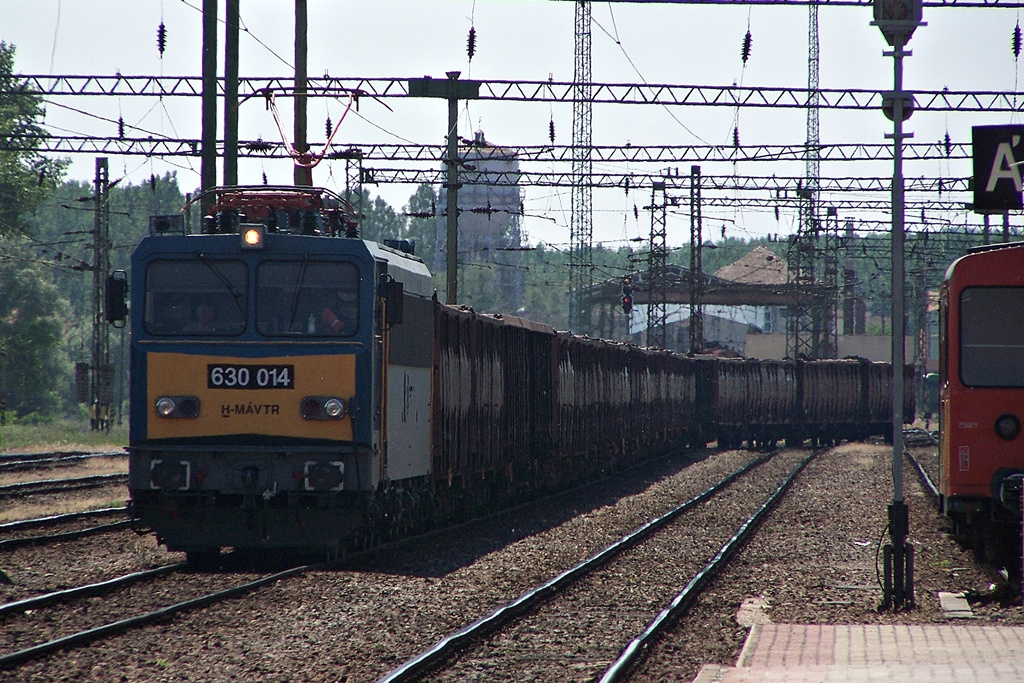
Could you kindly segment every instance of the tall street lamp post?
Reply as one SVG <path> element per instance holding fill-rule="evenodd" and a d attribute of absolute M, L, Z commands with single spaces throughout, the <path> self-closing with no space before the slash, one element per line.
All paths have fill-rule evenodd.
<path fill-rule="evenodd" d="M 922 25 L 922 0 L 874 0 L 872 25 L 878 26 L 887 42 L 894 50 L 882 53 L 894 59 L 894 84 L 892 92 L 883 94 L 883 112 L 893 123 L 893 150 L 894 166 L 892 186 L 892 308 L 891 313 L 893 388 L 892 406 L 893 450 L 892 468 L 894 495 L 888 510 L 890 542 L 885 549 L 885 566 L 882 609 L 912 608 L 914 604 L 913 577 L 913 547 L 906 542 L 909 529 L 909 515 L 903 496 L 902 466 L 904 449 L 902 427 L 903 421 L 905 349 L 904 342 L 904 183 L 902 167 L 903 139 L 913 135 L 903 132 L 903 123 L 913 112 L 913 96 L 903 90 L 903 57 L 911 54 L 905 47 L 917 27 Z"/>

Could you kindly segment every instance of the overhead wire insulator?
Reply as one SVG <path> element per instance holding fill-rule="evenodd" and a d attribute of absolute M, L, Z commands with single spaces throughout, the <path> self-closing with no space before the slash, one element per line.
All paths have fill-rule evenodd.
<path fill-rule="evenodd" d="M 752 33 L 748 30 L 745 35 L 743 41 L 741 51 L 741 58 L 744 65 L 746 65 L 751 53 L 752 41 Z"/>
<path fill-rule="evenodd" d="M 155 174 L 151 174 L 149 181 L 151 193 L 155 194 L 156 189 L 157 179 Z"/>
<path fill-rule="evenodd" d="M 157 38 L 157 45 L 159 54 L 161 58 L 165 52 L 167 33 L 164 23 L 162 22 L 158 25 Z"/>
<path fill-rule="evenodd" d="M 1022 32 L 1018 21 L 1013 31 L 1012 42 L 1012 50 L 1015 60 L 1017 60 L 1021 54 L 1022 44 Z"/>
<path fill-rule="evenodd" d="M 555 140 L 555 124 L 552 117 L 549 121 L 549 141 L 553 144 Z"/>
<path fill-rule="evenodd" d="M 475 54 L 476 46 L 476 32 L 474 27 L 470 27 L 467 42 L 467 52 L 469 60 L 472 60 Z"/>
<path fill-rule="evenodd" d="M 266 173 L 264 172 L 266 171 L 262 172 L 262 179 L 263 185 L 267 185 L 268 183 L 268 179 Z"/>
<path fill-rule="evenodd" d="M 944 149 L 946 157 L 949 158 L 951 155 L 951 139 L 950 135 L 947 130 L 944 136 Z"/>
<path fill-rule="evenodd" d="M 738 126 L 735 126 L 733 133 L 733 144 L 734 148 L 738 148 L 740 145 L 740 141 L 739 137 Z"/>
<path fill-rule="evenodd" d="M 326 138 L 330 138 L 333 128 L 332 121 L 329 115 L 326 120 L 325 130 L 326 132 Z"/>
<path fill-rule="evenodd" d="M 123 117 L 119 116 L 118 123 L 118 138 L 123 140 L 125 129 Z"/>

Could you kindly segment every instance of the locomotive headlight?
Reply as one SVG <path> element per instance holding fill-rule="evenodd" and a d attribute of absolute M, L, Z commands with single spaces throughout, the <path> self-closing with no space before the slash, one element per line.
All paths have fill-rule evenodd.
<path fill-rule="evenodd" d="M 240 226 L 241 243 L 240 244 L 241 248 L 247 250 L 254 250 L 261 249 L 264 247 L 265 227 L 261 224 L 255 224 L 245 223 Z"/>
<path fill-rule="evenodd" d="M 198 397 L 194 396 L 161 396 L 156 400 L 155 405 L 156 412 L 159 417 L 166 418 L 186 418 L 190 419 L 198 417 L 200 410 L 200 402 Z"/>
<path fill-rule="evenodd" d="M 995 431 L 1003 440 L 1011 440 L 1019 434 L 1021 426 L 1018 418 L 1012 414 L 1003 414 L 995 421 Z"/>
<path fill-rule="evenodd" d="M 330 398 L 323 404 L 323 410 L 330 418 L 335 419 L 342 417 L 344 415 L 345 407 L 343 401 L 337 398 Z"/>
<path fill-rule="evenodd" d="M 335 397 L 315 396 L 307 396 L 302 399 L 300 406 L 301 414 L 304 419 L 311 420 L 337 420 L 343 418 L 345 414 L 345 403 L 343 399 Z"/>
<path fill-rule="evenodd" d="M 157 414 L 163 417 L 169 417 L 174 413 L 176 406 L 175 401 L 171 398 L 166 396 L 158 398 L 155 405 Z"/>

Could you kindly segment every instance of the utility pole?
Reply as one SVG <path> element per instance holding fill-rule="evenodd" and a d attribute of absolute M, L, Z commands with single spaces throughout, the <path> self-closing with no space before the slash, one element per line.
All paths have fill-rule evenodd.
<path fill-rule="evenodd" d="M 113 401 L 113 367 L 109 362 L 109 337 L 105 312 L 105 296 L 106 278 L 109 271 L 109 182 L 107 157 L 97 157 L 94 190 L 93 291 L 93 337 L 91 365 L 93 370 L 90 395 L 91 429 L 109 431 L 110 425 L 110 408 Z"/>
<path fill-rule="evenodd" d="M 446 227 L 446 304 L 453 305 L 457 303 L 458 288 L 457 268 L 458 246 L 458 165 L 459 167 L 457 125 L 458 101 L 464 99 L 478 99 L 480 81 L 459 81 L 460 71 L 446 71 L 447 81 L 428 77 L 412 79 L 408 82 L 408 92 L 410 97 L 422 97 L 443 98 L 448 100 L 447 157 L 445 161 L 447 168 L 445 188 L 447 192 L 446 201 L 447 220 Z"/>
<path fill-rule="evenodd" d="M 217 135 L 217 98 L 218 94 L 217 65 L 218 0 L 203 0 L 202 19 L 202 87 L 201 114 L 201 193 L 216 185 Z M 201 215 L 205 217 L 212 206 L 214 197 L 206 195 L 201 201 Z"/>
<path fill-rule="evenodd" d="M 226 0 L 225 68 L 224 129 L 224 152 L 223 171 L 224 185 L 231 186 L 238 184 L 238 108 L 239 54 L 240 0 Z"/>
<path fill-rule="evenodd" d="M 307 140 L 307 31 L 308 27 L 307 12 L 307 0 L 295 0 L 295 84 L 294 107 L 294 147 L 302 159 L 307 158 L 309 148 Z M 301 186 L 312 186 L 312 168 L 297 164 L 294 168 L 294 184 Z"/>

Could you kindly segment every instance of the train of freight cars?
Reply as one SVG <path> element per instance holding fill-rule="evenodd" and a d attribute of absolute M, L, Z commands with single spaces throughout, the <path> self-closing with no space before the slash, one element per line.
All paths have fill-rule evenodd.
<path fill-rule="evenodd" d="M 573 335 L 518 318 L 486 315 L 437 303 L 426 266 L 402 244 L 384 245 L 357 238 L 349 211 L 340 198 L 321 188 L 265 187 L 218 188 L 209 194 L 213 207 L 199 234 L 188 234 L 178 217 L 157 217 L 131 260 L 130 506 L 138 528 L 152 529 L 169 549 L 186 551 L 193 564 L 210 564 L 221 548 L 300 550 L 336 555 L 350 547 L 484 513 L 510 503 L 600 477 L 660 451 L 718 441 L 720 445 L 826 442 L 891 434 L 891 366 L 856 360 L 791 362 L 697 358 Z M 904 413 L 913 416 L 912 398 Z"/>

